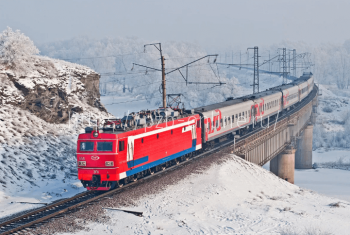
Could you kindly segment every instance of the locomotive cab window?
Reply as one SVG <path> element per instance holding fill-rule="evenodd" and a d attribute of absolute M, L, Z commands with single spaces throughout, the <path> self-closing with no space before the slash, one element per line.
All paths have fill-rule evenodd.
<path fill-rule="evenodd" d="M 113 143 L 114 142 L 97 142 L 97 151 L 112 151 Z"/>
<path fill-rule="evenodd" d="M 80 151 L 93 151 L 94 149 L 94 142 L 80 142 Z"/>
<path fill-rule="evenodd" d="M 124 141 L 119 141 L 119 151 L 123 151 L 125 148 L 125 146 Z"/>

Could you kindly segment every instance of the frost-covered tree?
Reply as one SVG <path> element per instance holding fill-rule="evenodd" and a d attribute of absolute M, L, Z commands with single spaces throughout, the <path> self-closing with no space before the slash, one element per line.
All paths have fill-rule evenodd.
<path fill-rule="evenodd" d="M 20 67 L 21 63 L 30 59 L 34 55 L 38 54 L 39 52 L 38 48 L 34 45 L 33 41 L 18 30 L 14 31 L 8 26 L 0 35 L 0 54 L 1 62 L 6 65 L 10 67 Z"/>

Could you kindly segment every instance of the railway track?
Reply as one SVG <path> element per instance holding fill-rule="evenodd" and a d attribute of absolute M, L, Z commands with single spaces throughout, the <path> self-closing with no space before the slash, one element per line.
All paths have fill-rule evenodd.
<path fill-rule="evenodd" d="M 17 234 L 28 233 L 33 228 L 41 225 L 47 222 L 51 219 L 63 216 L 66 213 L 71 212 L 98 201 L 108 196 L 119 193 L 131 187 L 152 177 L 159 175 L 164 174 L 168 171 L 172 170 L 189 163 L 195 159 L 201 158 L 217 152 L 221 150 L 225 147 L 231 146 L 235 143 L 238 144 L 246 138 L 262 130 L 264 128 L 259 127 L 242 136 L 236 141 L 231 139 L 217 144 L 209 150 L 194 156 L 189 159 L 170 166 L 161 171 L 159 171 L 128 184 L 123 187 L 114 189 L 106 192 L 87 191 L 66 199 L 29 211 L 29 212 L 6 221 L 0 224 L 0 235 Z M 317 93 L 317 87 L 315 87 L 308 97 L 302 101 L 299 105 L 281 115 L 278 119 L 280 121 L 286 118 L 292 114 L 300 110 L 302 107 L 311 102 Z"/>

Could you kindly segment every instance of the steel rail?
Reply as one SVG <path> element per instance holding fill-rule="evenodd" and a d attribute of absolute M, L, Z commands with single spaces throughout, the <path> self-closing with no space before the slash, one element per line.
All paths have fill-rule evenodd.
<path fill-rule="evenodd" d="M 201 158 L 219 151 L 224 147 L 231 146 L 234 144 L 238 145 L 244 141 L 247 138 L 265 129 L 264 127 L 259 127 L 242 136 L 235 142 L 235 140 L 230 140 L 222 142 L 218 144 L 212 148 L 204 152 L 194 156 L 186 160 L 174 165 L 168 167 L 151 175 L 141 178 L 134 182 L 129 183 L 123 187 L 114 189 L 110 191 L 105 192 L 82 201 L 74 203 L 74 201 L 80 198 L 82 199 L 87 196 L 92 195 L 97 193 L 94 191 L 89 191 L 79 194 L 67 199 L 62 200 L 58 202 L 50 204 L 46 206 L 9 220 L 5 222 L 0 224 L 0 235 L 5 235 L 12 234 L 16 232 L 21 234 L 21 230 L 24 230 L 35 225 L 73 210 L 92 202 L 102 198 L 113 194 L 122 192 L 127 189 L 151 178 L 158 175 L 164 174 L 168 171 L 173 170 L 179 167 L 192 162 L 193 160 Z M 318 90 L 317 86 L 315 85 L 313 90 L 308 96 L 308 97 L 301 102 L 294 108 L 286 112 L 278 118 L 278 122 L 280 122 L 288 117 L 293 114 L 298 112 L 305 106 L 311 102 L 317 94 Z M 51 213 L 29 222 L 24 224 L 19 222 L 31 217 L 38 216 L 41 214 L 45 214 L 45 211 L 49 211 L 64 205 L 71 202 L 75 204 L 62 209 L 58 209 Z M 9 230 L 3 231 L 7 227 L 14 227 Z M 17 227 L 16 224 L 21 224 Z"/>

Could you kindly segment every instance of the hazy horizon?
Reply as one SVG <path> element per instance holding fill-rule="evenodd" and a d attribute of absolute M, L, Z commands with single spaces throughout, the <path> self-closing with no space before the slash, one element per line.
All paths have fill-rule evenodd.
<path fill-rule="evenodd" d="M 57 2 L 31 1 L 0 1 L 0 32 L 8 26 L 14 29 L 18 29 L 28 36 L 37 44 L 69 39 L 80 36 L 85 36 L 97 39 L 108 37 L 136 37 L 151 41 L 182 41 L 196 43 L 206 50 L 224 49 L 236 47 L 262 46 L 280 42 L 284 40 L 293 41 L 301 41 L 315 45 L 328 42 L 341 43 L 350 38 L 350 31 L 345 30 L 350 17 L 347 11 L 350 7 L 350 1 L 314 1 L 316 0 L 290 2 L 277 0 L 257 1 L 234 1 L 224 0 L 218 1 L 196 0 L 188 2 L 182 0 L 174 2 L 154 1 L 137 2 L 133 1 L 104 1 L 103 3 L 89 0 L 84 1 L 80 0 L 70 1 L 65 0 Z"/>

